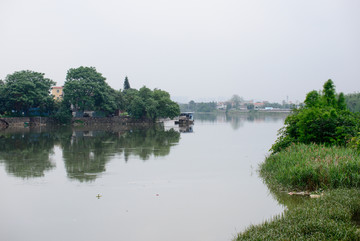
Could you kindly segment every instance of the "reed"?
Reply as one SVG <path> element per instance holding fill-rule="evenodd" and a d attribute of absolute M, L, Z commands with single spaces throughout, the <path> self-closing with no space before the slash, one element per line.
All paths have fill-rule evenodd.
<path fill-rule="evenodd" d="M 284 190 L 299 190 L 314 191 L 338 188 L 343 187 L 349 188 L 354 187 L 360 187 L 360 156 L 358 151 L 354 149 L 334 146 L 328 146 L 313 144 L 308 145 L 302 144 L 293 144 L 281 151 L 266 158 L 265 162 L 260 165 L 260 174 L 268 185 L 273 186 L 277 186 Z"/>

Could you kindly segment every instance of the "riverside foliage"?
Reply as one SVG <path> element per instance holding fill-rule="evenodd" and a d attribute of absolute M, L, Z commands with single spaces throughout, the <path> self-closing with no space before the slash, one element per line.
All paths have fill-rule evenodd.
<path fill-rule="evenodd" d="M 262 224 L 250 227 L 234 239 L 239 240 L 360 240 L 360 232 L 357 226 L 360 214 L 360 159 L 358 150 L 360 145 L 359 136 L 359 115 L 346 110 L 345 98 L 343 94 L 336 95 L 335 87 L 332 81 L 328 80 L 325 84 L 322 92 L 312 91 L 307 94 L 304 107 L 296 110 L 286 118 L 284 127 L 280 130 L 278 139 L 272 147 L 272 153 L 260 167 L 260 173 L 267 185 L 274 190 L 279 189 L 283 191 L 295 190 L 318 191 L 325 190 L 324 195 L 317 199 L 309 199 L 296 206 L 288 206 L 284 213 Z"/>
<path fill-rule="evenodd" d="M 130 87 L 128 77 L 125 78 L 124 86 L 124 90 L 116 90 L 110 87 L 106 82 L 106 78 L 93 67 L 81 67 L 77 68 L 72 68 L 68 70 L 64 87 L 64 97 L 61 102 L 55 101 L 50 94 L 51 86 L 55 85 L 54 81 L 44 77 L 44 74 L 32 71 L 19 71 L 7 76 L 4 81 L 0 80 L 0 115 L 9 116 L 28 116 L 35 115 L 30 111 L 34 109 L 42 115 L 52 116 L 61 123 L 70 122 L 72 116 L 71 111 L 97 111 L 102 112 L 104 116 L 112 116 L 118 111 L 129 114 L 133 118 L 138 119 L 145 118 L 154 120 L 161 117 L 165 118 L 168 117 L 172 118 L 180 114 L 180 110 L 179 105 L 171 100 L 168 92 L 158 89 L 151 90 L 144 86 L 139 91 Z"/>
<path fill-rule="evenodd" d="M 310 191 L 330 189 L 345 187 L 349 188 L 354 187 L 360 188 L 360 157 L 356 149 L 350 148 L 312 144 L 307 145 L 303 144 L 292 144 L 288 147 L 275 155 L 270 155 L 260 167 L 260 173 L 265 179 L 269 185 L 280 186 L 284 189 L 289 190 L 308 190 Z"/>
<path fill-rule="evenodd" d="M 284 127 L 280 129 L 278 138 L 271 150 L 275 153 L 287 147 L 292 143 L 303 143 L 307 144 L 314 143 L 329 145 L 340 145 L 345 146 L 352 137 L 356 136 L 360 130 L 360 118 L 358 113 L 353 113 L 346 109 L 345 99 L 342 93 L 336 96 L 335 87 L 331 79 L 324 84 L 324 88 L 322 92 L 312 91 L 307 94 L 305 101 L 305 106 L 293 111 L 293 113 L 286 118 Z"/>
<path fill-rule="evenodd" d="M 308 200 L 296 207 L 285 211 L 283 215 L 277 216 L 270 221 L 265 222 L 261 225 L 251 226 L 235 238 L 236 241 L 245 240 L 350 240 L 360 240 L 360 233 L 357 228 L 356 223 L 360 214 L 360 190 L 356 188 L 352 189 L 339 189 L 333 190 L 327 193 L 321 198 Z"/>

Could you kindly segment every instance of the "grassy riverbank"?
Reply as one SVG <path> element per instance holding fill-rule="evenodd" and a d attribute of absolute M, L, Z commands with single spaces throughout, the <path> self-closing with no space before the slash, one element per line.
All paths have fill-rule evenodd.
<path fill-rule="evenodd" d="M 235 241 L 244 240 L 360 240 L 359 218 L 360 214 L 360 190 L 356 188 L 352 189 L 336 189 L 325 193 L 325 195 L 317 199 L 309 199 L 296 207 L 287 210 L 282 214 L 260 225 L 252 226 L 236 237 Z"/>
<path fill-rule="evenodd" d="M 289 191 L 303 190 L 310 191 L 314 191 L 338 188 L 343 187 L 349 188 L 354 187 L 360 187 L 360 155 L 355 149 L 333 146 L 327 147 L 323 145 L 309 144 L 311 145 L 299 144 L 293 144 L 281 152 L 269 156 L 260 168 L 260 173 L 269 186 L 277 186 Z"/>
<path fill-rule="evenodd" d="M 244 240 L 360 240 L 360 159 L 359 154 L 355 149 L 342 147 L 333 146 L 327 147 L 323 145 L 309 144 L 311 145 L 299 144 L 293 144 L 285 149 L 275 154 L 270 155 L 260 167 L 260 173 L 267 185 L 273 190 L 292 191 L 324 191 L 322 197 L 315 199 L 309 198 L 295 206 L 287 206 L 287 210 L 281 215 L 277 216 L 262 224 L 250 227 L 236 237 L 235 241 Z"/>
<path fill-rule="evenodd" d="M 284 213 L 260 225 L 252 226 L 239 235 L 235 240 L 360 240 L 360 159 L 359 155 L 360 137 L 360 114 L 352 113 L 347 110 L 343 92 L 336 95 L 334 83 L 330 79 L 324 83 L 322 92 L 313 90 L 307 94 L 303 107 L 297 109 L 286 118 L 284 127 L 280 129 L 278 138 L 271 149 L 272 153 L 260 167 L 260 173 L 271 192 L 280 203 L 285 204 L 287 208 Z M 300 202 L 294 203 L 289 201 L 288 191 L 319 192 L 323 193 L 315 199 L 303 196 Z"/>

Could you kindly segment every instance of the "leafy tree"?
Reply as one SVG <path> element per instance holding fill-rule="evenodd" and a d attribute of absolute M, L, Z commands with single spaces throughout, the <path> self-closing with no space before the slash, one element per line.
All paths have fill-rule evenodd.
<path fill-rule="evenodd" d="M 247 109 L 250 110 L 254 110 L 255 107 L 254 104 L 247 104 Z"/>
<path fill-rule="evenodd" d="M 174 102 L 170 99 L 170 94 L 165 91 L 157 89 L 151 90 L 145 86 L 139 90 L 133 89 L 128 89 L 124 94 L 125 110 L 133 117 L 137 119 L 144 118 L 148 118 L 154 120 L 157 118 L 164 118 L 168 117 L 173 118 L 180 114 L 180 108 L 178 104 Z"/>
<path fill-rule="evenodd" d="M 57 105 L 56 110 L 53 116 L 53 117 L 58 123 L 63 124 L 67 124 L 71 123 L 72 115 L 70 107 L 67 102 L 63 101 L 59 102 L 57 102 L 56 105 Z"/>
<path fill-rule="evenodd" d="M 316 91 L 314 90 L 310 92 L 306 95 L 306 98 L 304 102 L 307 107 L 320 107 L 321 103 L 321 98 L 319 97 L 321 97 L 319 93 Z"/>
<path fill-rule="evenodd" d="M 125 110 L 125 99 L 123 93 L 121 91 L 113 90 L 114 92 L 116 107 L 117 109 L 121 110 Z"/>
<path fill-rule="evenodd" d="M 191 100 L 188 105 L 190 111 L 195 111 L 196 107 L 196 103 L 192 100 Z"/>
<path fill-rule="evenodd" d="M 330 79 L 327 81 L 326 81 L 323 87 L 323 98 L 326 106 L 336 107 L 336 101 L 335 86 L 332 80 Z"/>
<path fill-rule="evenodd" d="M 347 109 L 345 97 L 345 95 L 341 92 L 338 97 L 337 104 L 337 108 L 341 110 L 343 110 Z"/>
<path fill-rule="evenodd" d="M 131 88 L 128 80 L 128 78 L 126 75 L 124 82 L 124 90 L 127 90 Z"/>
<path fill-rule="evenodd" d="M 131 101 L 129 106 L 128 107 L 128 113 L 133 117 L 137 119 L 140 119 L 144 117 L 146 113 L 145 110 L 145 105 L 142 99 L 139 95 L 135 95 Z"/>
<path fill-rule="evenodd" d="M 0 92 L 1 90 L 1 101 L 2 111 L 6 111 L 10 113 L 14 112 L 15 115 L 20 116 L 24 114 L 27 115 L 30 108 L 39 108 L 41 112 L 52 110 L 54 107 L 54 102 L 52 97 L 50 94 L 50 90 L 51 86 L 57 84 L 49 78 L 45 78 L 43 73 L 40 73 L 28 70 L 22 70 L 9 75 L 5 79 L 5 84 L 1 83 Z"/>
<path fill-rule="evenodd" d="M 293 113 L 286 118 L 284 127 L 280 130 L 278 139 L 272 147 L 273 152 L 277 152 L 293 143 L 306 143 L 304 144 L 314 143 L 332 145 L 346 145 L 351 138 L 357 135 L 360 130 L 360 119 L 359 115 L 352 113 L 345 108 L 343 97 L 343 93 L 339 94 L 338 100 L 336 101 L 335 89 L 331 79 L 324 84 L 323 96 L 319 96 L 315 90 L 308 93 L 305 102 L 305 107 L 293 111 Z M 319 103 L 319 99 L 325 100 Z"/>
<path fill-rule="evenodd" d="M 102 76 L 102 74 L 96 71 L 95 67 L 84 67 L 82 66 L 78 68 L 72 68 L 68 70 L 64 87 L 64 101 L 72 105 L 74 109 L 83 111 L 86 110 L 101 110 L 109 113 L 113 112 L 116 108 L 116 104 L 115 100 L 116 94 L 109 85 L 105 82 L 106 78 Z"/>
<path fill-rule="evenodd" d="M 230 103 L 231 101 L 234 105 L 234 108 L 237 108 L 235 109 L 239 108 L 239 107 L 241 103 L 242 102 L 244 101 L 243 98 L 238 95 L 235 94 L 235 96 L 234 94 L 230 100 Z"/>
<path fill-rule="evenodd" d="M 180 115 L 180 108 L 178 104 L 170 99 L 170 95 L 168 92 L 158 89 L 154 89 L 153 93 L 154 99 L 158 103 L 157 110 L 157 117 L 167 118 L 165 117 L 173 118 L 179 115 Z"/>

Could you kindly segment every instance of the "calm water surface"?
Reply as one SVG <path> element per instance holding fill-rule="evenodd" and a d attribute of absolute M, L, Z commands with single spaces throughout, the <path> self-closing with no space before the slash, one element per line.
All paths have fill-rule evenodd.
<path fill-rule="evenodd" d="M 115 240 L 138 241 L 142 240 L 157 241 L 222 241 L 231 240 L 237 232 L 242 231 L 251 224 L 257 224 L 282 212 L 284 208 L 269 194 L 269 190 L 259 177 L 256 171 L 276 138 L 277 131 L 283 124 L 285 115 L 240 115 L 236 116 L 214 115 L 198 115 L 192 128 L 179 129 L 171 122 L 165 123 L 165 128 L 160 127 L 147 129 L 88 129 L 84 128 L 47 130 L 39 129 L 8 130 L 0 132 L 0 220 L 1 240 L 14 241 Z"/>

